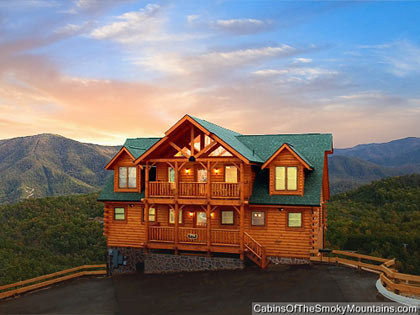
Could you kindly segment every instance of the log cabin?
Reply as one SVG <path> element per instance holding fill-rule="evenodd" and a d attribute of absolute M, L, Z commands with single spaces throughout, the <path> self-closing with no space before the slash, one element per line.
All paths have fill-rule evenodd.
<path fill-rule="evenodd" d="M 165 250 L 174 255 L 191 252 L 210 256 L 222 253 L 232 254 L 243 260 L 247 258 L 263 268 L 270 262 L 301 260 L 309 260 L 310 252 L 324 247 L 327 213 L 326 204 L 329 198 L 328 160 L 326 155 L 333 153 L 332 134 L 290 134 L 244 135 L 186 114 L 160 138 L 130 138 L 105 168 L 113 173 L 97 200 L 104 202 L 104 231 L 108 248 L 134 248 L 146 251 Z"/>

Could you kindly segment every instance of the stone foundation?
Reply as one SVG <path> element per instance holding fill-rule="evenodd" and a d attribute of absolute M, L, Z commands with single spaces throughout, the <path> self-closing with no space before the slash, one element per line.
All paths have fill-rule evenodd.
<path fill-rule="evenodd" d="M 145 259 L 145 254 L 143 249 L 141 248 L 119 247 L 110 247 L 107 249 L 114 249 L 118 250 L 118 254 L 126 257 L 125 261 L 126 265 L 111 266 L 113 267 L 111 269 L 113 274 L 122 273 L 131 273 L 136 272 L 136 264 L 139 263 L 144 263 Z M 111 258 L 111 262 L 112 264 L 112 260 Z"/>
<path fill-rule="evenodd" d="M 238 258 L 205 257 L 199 256 L 188 256 L 164 254 L 156 254 L 150 253 L 145 256 L 145 266 L 144 273 L 164 273 L 181 272 L 204 271 L 227 270 L 231 270 L 244 269 L 244 262 Z"/>
<path fill-rule="evenodd" d="M 274 264 L 280 264 L 297 265 L 310 264 L 310 260 L 306 258 L 299 258 L 281 257 L 271 256 L 267 258 Z"/>

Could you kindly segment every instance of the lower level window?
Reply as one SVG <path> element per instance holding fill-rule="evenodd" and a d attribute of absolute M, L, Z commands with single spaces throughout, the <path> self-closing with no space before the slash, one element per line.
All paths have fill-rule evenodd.
<path fill-rule="evenodd" d="M 114 208 L 114 220 L 116 220 L 120 221 L 125 220 L 125 208 L 121 207 L 118 207 Z"/>
<path fill-rule="evenodd" d="M 149 222 L 155 222 L 156 218 L 156 211 L 154 207 L 150 207 L 149 210 Z M 143 220 L 145 223 L 146 219 L 146 209 L 144 209 L 143 214 Z"/>
<path fill-rule="evenodd" d="M 234 212 L 232 211 L 221 211 L 221 224 L 226 225 L 230 225 L 234 224 Z"/>
<path fill-rule="evenodd" d="M 171 208 L 170 210 L 169 208 L 169 223 L 171 224 L 175 224 L 175 210 Z M 182 224 L 182 210 L 183 209 L 179 210 L 179 221 L 178 219 L 179 224 Z"/>
<path fill-rule="evenodd" d="M 206 212 L 202 211 L 198 212 L 197 211 L 196 221 L 196 225 L 198 226 L 205 227 L 207 223 L 207 219 Z"/>
<path fill-rule="evenodd" d="M 302 213 L 295 213 L 292 212 L 288 213 L 288 227 L 302 227 Z"/>
<path fill-rule="evenodd" d="M 265 212 L 261 211 L 252 211 L 251 214 L 251 225 L 256 226 L 264 226 L 265 224 Z"/>

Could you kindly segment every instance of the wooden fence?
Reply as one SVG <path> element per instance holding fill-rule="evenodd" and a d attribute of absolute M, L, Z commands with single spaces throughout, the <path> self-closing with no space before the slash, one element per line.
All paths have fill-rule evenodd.
<path fill-rule="evenodd" d="M 106 275 L 107 271 L 106 268 L 106 264 L 100 264 L 96 265 L 85 265 L 61 271 L 18 282 L 6 285 L 0 286 L 0 299 L 1 299 L 33 290 L 44 287 L 67 280 L 87 275 Z"/>
<path fill-rule="evenodd" d="M 397 294 L 401 294 L 413 296 L 420 296 L 420 276 L 400 273 L 395 269 L 391 267 L 395 265 L 395 259 L 387 259 L 350 252 L 338 250 L 332 250 L 330 255 L 326 257 L 317 250 L 312 250 L 310 260 L 315 261 L 329 263 L 338 263 L 358 268 L 359 270 L 363 269 L 380 274 L 380 279 L 384 287 Z"/>

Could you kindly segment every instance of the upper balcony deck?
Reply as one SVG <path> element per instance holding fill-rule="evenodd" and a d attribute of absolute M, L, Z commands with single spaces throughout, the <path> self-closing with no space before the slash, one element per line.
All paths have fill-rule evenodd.
<path fill-rule="evenodd" d="M 196 182 L 179 182 L 177 187 L 175 182 L 152 181 L 148 183 L 148 191 L 149 197 L 156 197 L 175 198 L 175 196 L 182 198 L 205 198 L 236 199 L 240 199 L 240 184 L 238 183 L 214 182 L 216 183 Z"/>

